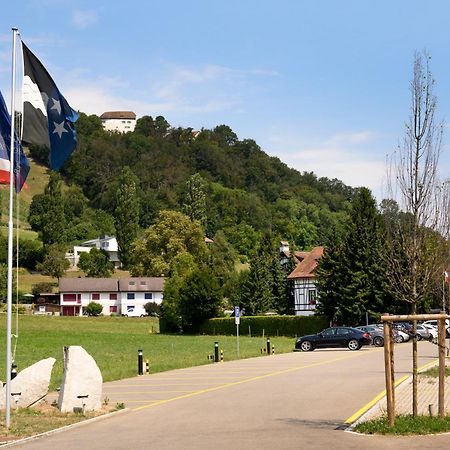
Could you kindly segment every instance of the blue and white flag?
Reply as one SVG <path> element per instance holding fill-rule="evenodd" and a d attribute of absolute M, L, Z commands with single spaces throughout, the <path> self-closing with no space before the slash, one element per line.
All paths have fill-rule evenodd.
<path fill-rule="evenodd" d="M 3 97 L 0 91 L 0 183 L 8 184 L 10 180 L 10 156 L 11 134 L 11 119 Z M 29 163 L 25 155 L 20 141 L 15 133 L 14 140 L 14 149 L 15 153 L 14 164 L 14 170 L 15 174 L 14 178 L 15 190 L 18 194 L 22 188 L 28 175 L 30 168 Z"/>
<path fill-rule="evenodd" d="M 28 48 L 22 41 L 22 47 L 24 62 L 23 101 L 24 105 L 23 112 L 23 132 L 22 139 L 25 143 L 45 146 L 50 149 L 49 161 L 51 169 L 59 170 L 75 148 L 77 143 L 74 123 L 78 119 L 78 115 L 70 106 L 58 89 L 53 80 L 45 68 L 32 52 Z"/>

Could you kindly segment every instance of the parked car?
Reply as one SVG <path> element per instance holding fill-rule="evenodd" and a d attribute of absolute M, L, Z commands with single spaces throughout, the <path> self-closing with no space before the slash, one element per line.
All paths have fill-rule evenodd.
<path fill-rule="evenodd" d="M 417 324 L 416 327 L 416 337 L 419 341 L 423 339 L 431 341 L 434 337 L 428 328 L 421 324 Z M 437 337 L 437 332 L 436 335 Z"/>
<path fill-rule="evenodd" d="M 371 337 L 368 333 L 358 329 L 350 327 L 331 327 L 333 328 L 328 328 L 319 333 L 298 338 L 295 344 L 295 349 L 305 351 L 312 351 L 318 348 L 324 348 L 347 347 L 351 350 L 359 350 L 364 345 L 371 345 Z"/>
<path fill-rule="evenodd" d="M 419 324 L 423 327 L 427 329 L 431 336 L 431 340 L 433 339 L 437 339 L 438 335 L 438 332 L 436 327 L 427 323 L 422 323 L 424 324 Z"/>
<path fill-rule="evenodd" d="M 429 325 L 434 326 L 437 332 L 438 328 L 437 320 L 429 320 L 422 323 L 424 324 L 421 324 L 426 326 Z M 445 319 L 446 337 L 446 338 L 450 338 L 450 323 L 449 319 Z"/>
<path fill-rule="evenodd" d="M 371 337 L 373 345 L 379 347 L 384 346 L 384 335 L 383 330 L 378 327 L 374 325 L 367 325 L 365 326 L 360 326 L 356 327 L 356 328 L 368 333 Z"/>
<path fill-rule="evenodd" d="M 400 326 L 399 326 L 395 324 L 394 323 L 393 328 L 395 332 L 394 337 L 394 342 L 399 343 L 408 342 L 410 339 L 411 335 L 407 332 Z"/>
<path fill-rule="evenodd" d="M 394 326 L 393 327 L 393 339 L 395 343 L 398 343 L 407 342 L 410 338 L 409 334 L 406 333 L 400 329 L 399 329 Z M 383 335 L 383 340 L 384 338 L 384 324 L 374 324 L 376 325 L 372 325 L 377 328 L 381 331 Z"/>
<path fill-rule="evenodd" d="M 423 321 L 422 325 L 431 325 L 435 327 L 437 330 L 438 326 L 437 320 L 428 320 L 424 322 Z M 445 320 L 446 326 L 445 324 L 446 328 L 448 328 L 450 327 L 450 323 L 449 319 L 447 319 Z"/>

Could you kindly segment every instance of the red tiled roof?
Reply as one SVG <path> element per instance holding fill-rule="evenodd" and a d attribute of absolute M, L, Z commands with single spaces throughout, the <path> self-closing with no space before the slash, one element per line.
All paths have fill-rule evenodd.
<path fill-rule="evenodd" d="M 309 252 L 295 252 L 297 257 L 297 253 L 301 253 L 303 258 L 297 265 L 295 269 L 289 274 L 288 279 L 309 278 L 314 277 L 314 272 L 317 266 L 317 262 L 323 255 L 324 247 L 315 247 Z"/>
<path fill-rule="evenodd" d="M 117 279 L 113 278 L 89 278 L 59 278 L 59 291 L 62 292 L 118 292 L 118 283 Z"/>
<path fill-rule="evenodd" d="M 126 292 L 126 291 L 133 292 L 139 292 L 137 291 L 146 292 L 150 291 L 157 292 L 162 292 L 164 287 L 164 277 L 132 277 L 130 278 L 119 278 L 119 291 Z"/>
<path fill-rule="evenodd" d="M 136 119 L 136 115 L 134 112 L 130 111 L 112 111 L 108 112 L 104 112 L 100 117 L 102 119 Z"/>

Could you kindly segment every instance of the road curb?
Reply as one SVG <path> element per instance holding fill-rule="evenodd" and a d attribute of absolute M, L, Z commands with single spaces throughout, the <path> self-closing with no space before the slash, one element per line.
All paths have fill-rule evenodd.
<path fill-rule="evenodd" d="M 121 415 L 132 411 L 129 407 L 121 410 L 115 411 L 88 419 L 83 421 L 78 422 L 62 427 L 51 430 L 31 436 L 24 438 L 11 441 L 7 441 L 4 443 L 0 443 L 0 448 L 10 448 L 30 441 L 39 439 L 43 437 L 55 434 L 66 431 L 70 429 L 80 427 L 98 421 L 107 419 L 113 416 Z"/>

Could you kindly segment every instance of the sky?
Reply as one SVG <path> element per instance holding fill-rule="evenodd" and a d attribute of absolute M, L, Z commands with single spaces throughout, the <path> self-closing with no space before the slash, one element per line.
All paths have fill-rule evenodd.
<path fill-rule="evenodd" d="M 318 177 L 338 178 L 348 185 L 369 187 L 380 201 L 385 190 L 386 161 L 402 140 L 410 106 L 410 84 L 414 52 L 425 50 L 431 54 L 431 70 L 436 80 L 435 93 L 438 99 L 437 118 L 445 123 L 444 143 L 441 161 L 441 176 L 449 178 L 450 106 L 450 1 L 380 0 L 373 2 L 362 0 L 225 0 L 104 1 L 96 0 L 15 0 L 2 3 L 0 19 L 0 88 L 8 105 L 11 88 L 11 27 L 18 27 L 23 40 L 47 68 L 60 90 L 74 109 L 97 115 L 113 110 L 132 110 L 138 115 L 164 116 L 172 126 L 191 127 L 196 130 L 227 124 L 242 139 L 254 139 L 266 153 L 301 171 L 313 171 Z"/>

